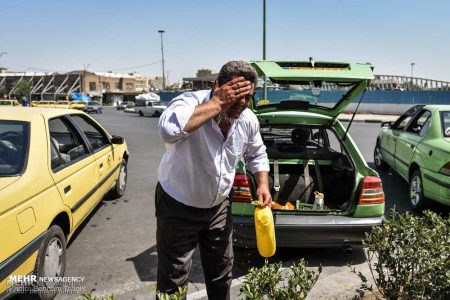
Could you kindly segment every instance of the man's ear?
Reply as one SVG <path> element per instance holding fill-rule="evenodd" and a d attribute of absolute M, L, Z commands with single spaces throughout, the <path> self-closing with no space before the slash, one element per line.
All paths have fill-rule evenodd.
<path fill-rule="evenodd" d="M 214 90 L 218 88 L 219 88 L 218 82 L 216 79 L 214 82 L 214 87 L 213 88 Z"/>

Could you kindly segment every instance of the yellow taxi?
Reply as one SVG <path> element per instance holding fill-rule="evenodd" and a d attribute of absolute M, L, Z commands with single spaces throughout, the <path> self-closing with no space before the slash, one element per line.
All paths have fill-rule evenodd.
<path fill-rule="evenodd" d="M 32 101 L 31 104 L 32 107 L 38 107 L 51 108 L 55 106 L 56 102 L 52 100 L 48 100 L 50 101 Z"/>
<path fill-rule="evenodd" d="M 126 143 L 122 137 L 111 135 L 98 123 L 86 114 L 77 110 L 67 109 L 35 108 L 19 108 L 5 108 L 0 111 L 0 300 L 6 295 L 11 284 L 11 278 L 22 278 L 27 275 L 39 278 L 60 277 L 64 275 L 66 260 L 66 246 L 75 231 L 107 193 L 112 198 L 119 198 L 124 194 L 127 182 L 127 164 L 129 153 Z M 56 292 L 39 295 L 41 299 L 51 299 L 56 296 Z"/>
<path fill-rule="evenodd" d="M 0 106 L 20 106 L 20 104 L 17 100 L 13 100 L 7 99 L 5 100 L 0 100 Z"/>
<path fill-rule="evenodd" d="M 61 101 L 57 101 L 53 107 L 58 108 L 71 108 L 70 102 L 68 101 L 63 100 Z"/>
<path fill-rule="evenodd" d="M 70 102 L 70 108 L 80 110 L 84 110 L 86 105 L 86 102 L 82 101 L 74 101 Z"/>

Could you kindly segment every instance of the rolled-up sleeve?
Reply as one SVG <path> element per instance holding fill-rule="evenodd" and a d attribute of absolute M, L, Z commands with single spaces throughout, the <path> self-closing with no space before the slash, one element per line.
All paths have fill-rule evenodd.
<path fill-rule="evenodd" d="M 191 98 L 184 95 L 180 95 L 179 97 L 173 99 L 169 104 L 167 108 L 160 117 L 158 125 L 159 133 L 160 137 L 167 143 L 174 143 L 184 139 L 191 134 L 183 130 L 190 118 L 198 102 L 196 98 Z"/>
<path fill-rule="evenodd" d="M 265 146 L 262 139 L 261 135 L 259 131 L 259 123 L 253 123 L 251 127 L 249 139 L 246 149 L 244 153 L 244 157 L 246 165 L 246 168 L 250 170 L 253 174 L 257 172 L 264 171 L 269 172 L 270 168 Z"/>

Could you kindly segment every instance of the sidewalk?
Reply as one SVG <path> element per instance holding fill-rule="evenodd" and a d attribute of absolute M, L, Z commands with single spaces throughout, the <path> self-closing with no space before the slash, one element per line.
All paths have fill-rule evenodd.
<path fill-rule="evenodd" d="M 397 120 L 399 116 L 397 115 L 391 115 L 371 114 L 356 114 L 354 118 L 353 122 L 377 123 L 378 123 L 390 121 L 394 121 Z M 352 114 L 350 113 L 343 113 L 339 115 L 338 119 L 342 122 L 348 122 L 352 119 Z"/>

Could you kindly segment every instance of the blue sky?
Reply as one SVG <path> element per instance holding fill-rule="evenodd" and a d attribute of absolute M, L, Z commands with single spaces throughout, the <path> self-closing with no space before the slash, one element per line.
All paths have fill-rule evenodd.
<path fill-rule="evenodd" d="M 16 71 L 56 70 L 62 72 L 81 68 L 88 63 L 90 71 L 102 71 L 115 70 L 123 72 L 137 71 L 152 77 L 161 75 L 161 54 L 159 29 L 164 29 L 164 51 L 169 82 L 180 81 L 182 77 L 194 76 L 197 69 L 205 67 L 217 72 L 224 62 L 238 59 L 247 60 L 262 59 L 262 0 L 230 0 L 226 1 L 198 0 L 183 1 L 179 0 L 79 0 L 75 1 L 57 0 L 0 0 L 0 51 L 9 53 L 0 58 L 0 65 Z M 450 1 L 440 0 L 401 0 L 357 1 L 349 0 L 335 1 L 267 0 L 267 59 L 303 60 L 312 55 L 316 60 L 370 62 L 375 65 L 377 74 L 410 75 L 410 63 L 415 61 L 414 76 L 450 81 Z"/>

